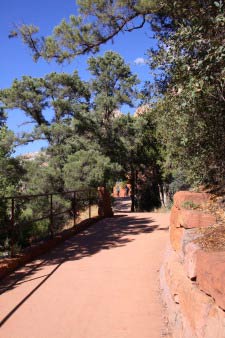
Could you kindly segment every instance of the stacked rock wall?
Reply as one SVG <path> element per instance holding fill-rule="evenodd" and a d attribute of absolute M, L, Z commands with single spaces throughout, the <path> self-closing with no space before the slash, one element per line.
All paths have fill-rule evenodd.
<path fill-rule="evenodd" d="M 171 211 L 170 234 L 170 245 L 167 250 L 164 263 L 161 269 L 161 285 L 163 292 L 163 297 L 168 309 L 168 316 L 172 337 L 177 338 L 225 338 L 225 251 L 205 251 L 197 244 L 196 239 L 202 236 L 200 229 L 215 225 L 216 221 L 215 216 L 200 210 L 194 210 L 190 207 L 203 207 L 211 196 L 205 193 L 183 192 L 177 192 L 174 197 L 174 205 Z"/>

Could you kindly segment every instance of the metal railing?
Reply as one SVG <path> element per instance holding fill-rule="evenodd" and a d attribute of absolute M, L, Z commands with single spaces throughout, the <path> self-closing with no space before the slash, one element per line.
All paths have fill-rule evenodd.
<path fill-rule="evenodd" d="M 60 233 L 60 226 L 56 227 L 56 218 L 65 214 L 69 216 L 66 218 L 72 220 L 74 226 L 75 226 L 79 211 L 83 209 L 88 210 L 88 218 L 91 218 L 91 206 L 97 203 L 97 191 L 93 189 L 89 189 L 85 190 L 81 190 L 52 193 L 29 195 L 23 195 L 4 197 L 2 199 L 5 203 L 6 212 L 7 216 L 5 222 L 1 220 L 1 223 L 5 223 L 0 228 L 0 236 L 7 239 L 9 242 L 11 256 L 14 256 L 15 252 L 15 246 L 19 239 L 19 234 L 25 229 L 29 228 L 31 224 L 43 221 L 48 219 L 48 227 L 46 236 L 54 237 L 56 233 Z M 39 214 L 41 206 L 43 209 L 43 213 L 34 218 L 30 217 L 26 217 L 22 220 L 20 220 L 21 214 L 21 210 L 27 210 L 30 206 L 31 214 L 33 214 L 32 201 L 40 199 L 40 197 L 44 199 L 37 209 Z M 62 227 L 65 224 L 61 224 Z M 34 202 L 33 206 L 35 206 Z"/>

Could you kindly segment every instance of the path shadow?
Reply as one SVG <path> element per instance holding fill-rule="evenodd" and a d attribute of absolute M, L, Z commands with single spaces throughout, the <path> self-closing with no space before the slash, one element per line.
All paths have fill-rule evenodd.
<path fill-rule="evenodd" d="M 0 289 L 0 294 L 10 291 L 22 284 L 40 278 L 40 283 L 21 300 L 0 322 L 1 327 L 24 302 L 52 276 L 61 265 L 67 261 L 73 261 L 82 259 L 86 257 L 91 256 L 103 250 L 108 250 L 127 245 L 129 243 L 135 240 L 135 237 L 142 234 L 150 234 L 160 226 L 154 223 L 154 220 L 148 217 L 136 217 L 134 213 L 131 215 L 118 215 L 112 218 L 104 219 L 96 223 L 80 233 L 67 240 L 47 254 L 41 256 L 40 259 L 29 263 L 22 269 L 16 271 L 4 280 L 2 281 Z M 52 271 L 48 274 L 41 274 L 41 270 L 47 265 L 52 266 Z M 34 275 L 39 273 L 38 277 Z"/>
<path fill-rule="evenodd" d="M 131 211 L 131 198 L 129 197 L 116 197 L 113 204 L 113 209 L 115 213 L 121 212 L 126 213 L 130 213 Z"/>
<path fill-rule="evenodd" d="M 102 250 L 107 250 L 126 245 L 127 244 L 135 239 L 135 236 L 145 233 L 151 233 L 158 227 L 151 218 L 145 217 L 135 217 L 135 213 L 131 215 L 117 215 L 112 218 L 104 219 L 96 223 L 80 233 L 67 240 L 54 249 L 50 252 L 41 256 L 40 259 L 29 263 L 21 269 L 19 269 L 3 280 L 0 287 L 0 294 L 1 294 L 35 278 L 32 276 L 42 269 L 43 265 L 51 265 L 60 264 L 64 261 L 81 259 L 95 254 Z"/>

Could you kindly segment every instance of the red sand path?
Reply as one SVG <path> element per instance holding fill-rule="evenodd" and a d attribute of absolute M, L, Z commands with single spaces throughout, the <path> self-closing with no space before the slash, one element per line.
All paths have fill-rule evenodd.
<path fill-rule="evenodd" d="M 114 218 L 103 220 L 69 240 L 50 253 L 31 263 L 19 270 L 1 284 L 0 289 L 0 319 L 2 325 L 0 329 L 0 338 L 160 338 L 164 329 L 163 310 L 159 293 L 159 270 L 168 235 L 169 214 L 147 213 L 121 213 Z"/>

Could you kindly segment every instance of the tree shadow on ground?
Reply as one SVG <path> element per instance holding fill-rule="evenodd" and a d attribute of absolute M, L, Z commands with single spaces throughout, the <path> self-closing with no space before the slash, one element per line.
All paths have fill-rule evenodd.
<path fill-rule="evenodd" d="M 35 286 L 31 291 L 24 295 L 20 302 L 14 306 L 14 307 L 0 322 L 0 327 L 18 310 L 20 306 L 30 298 L 59 268 L 63 264 L 68 261 L 73 261 L 82 259 L 86 257 L 92 256 L 102 250 L 108 250 L 124 246 L 135 240 L 135 237 L 142 234 L 150 234 L 160 226 L 154 223 L 154 220 L 148 217 L 138 217 L 133 214 L 131 215 L 118 215 L 111 218 L 101 220 L 80 233 L 70 238 L 47 254 L 41 256 L 40 259 L 31 262 L 21 269 L 19 269 L 2 281 L 0 289 L 0 294 L 10 291 L 18 287 L 22 284 L 27 283 L 36 279 L 40 279 L 40 283 Z M 47 274 L 43 271 L 45 266 L 52 266 L 51 272 Z"/>
<path fill-rule="evenodd" d="M 113 204 L 113 209 L 115 213 L 122 212 L 126 213 L 130 213 L 131 211 L 131 198 L 129 197 L 116 197 Z"/>
<path fill-rule="evenodd" d="M 41 256 L 40 259 L 29 263 L 21 269 L 19 269 L 3 280 L 0 289 L 0 294 L 19 286 L 20 284 L 25 283 L 38 278 L 45 277 L 45 275 L 37 277 L 35 277 L 36 272 L 41 272 L 44 266 L 61 264 L 70 260 L 78 260 L 95 254 L 102 250 L 107 250 L 126 245 L 131 241 L 135 240 L 135 236 L 142 234 L 147 234 L 152 232 L 159 227 L 156 225 L 152 219 L 148 217 L 135 217 L 135 213 L 131 216 L 127 215 L 117 215 L 112 218 L 104 219 L 96 223 L 80 233 L 72 237 L 51 251 Z"/>

